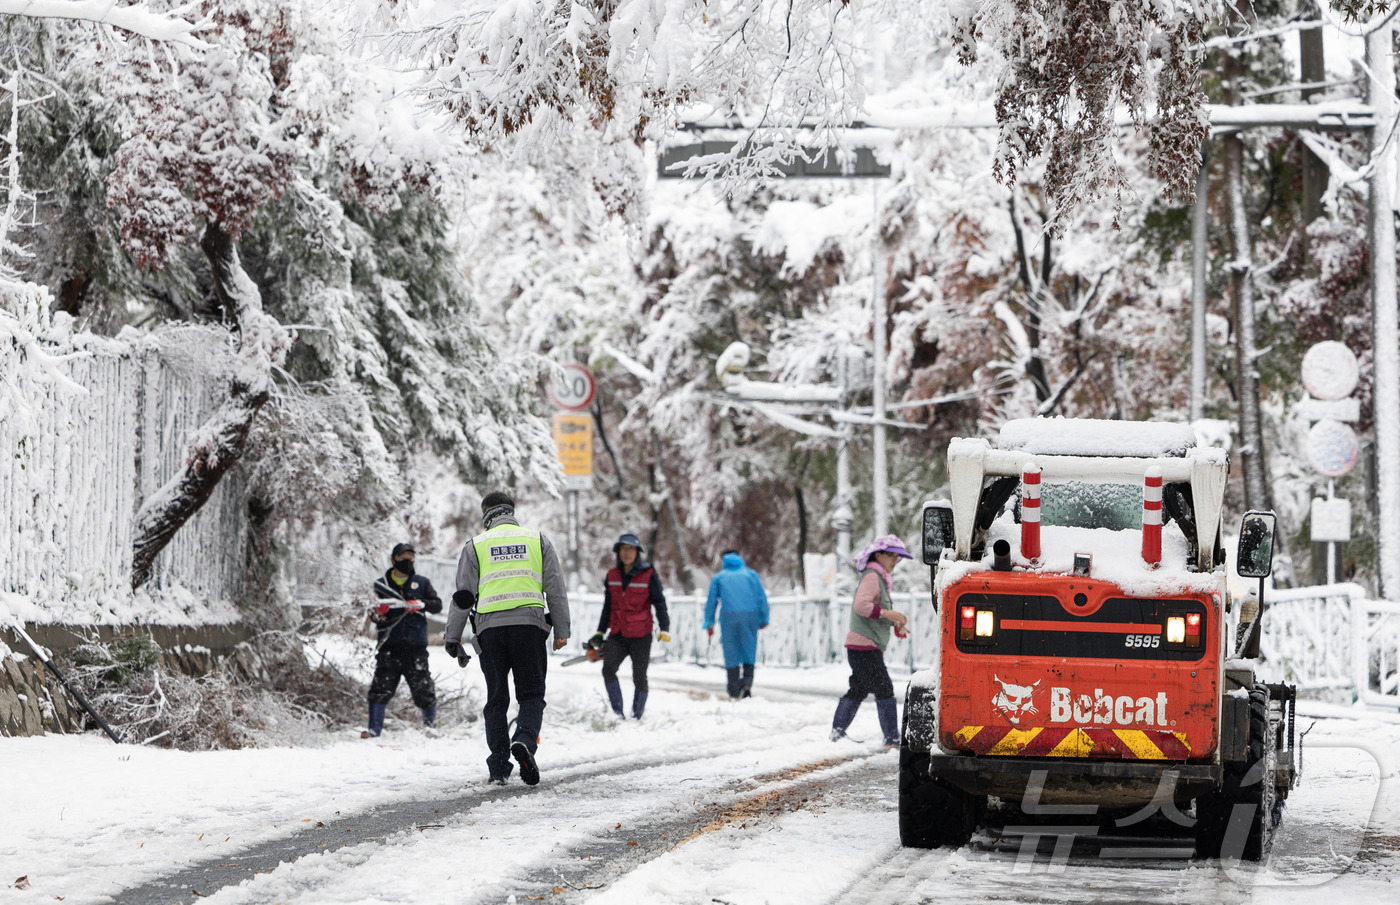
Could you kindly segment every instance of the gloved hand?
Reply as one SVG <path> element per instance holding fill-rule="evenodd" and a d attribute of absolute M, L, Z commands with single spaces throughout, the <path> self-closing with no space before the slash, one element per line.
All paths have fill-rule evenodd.
<path fill-rule="evenodd" d="M 604 641 L 604 632 L 596 632 L 589 640 L 586 645 L 589 647 L 600 647 Z"/>
<path fill-rule="evenodd" d="M 706 629 L 707 635 L 712 638 L 714 634 L 714 627 L 712 626 Z"/>
<path fill-rule="evenodd" d="M 423 601 L 415 599 L 406 601 L 405 608 L 408 612 L 413 613 L 421 611 L 424 606 Z"/>
<path fill-rule="evenodd" d="M 387 615 L 390 608 L 387 603 L 380 603 L 375 608 L 376 613 L 381 616 Z"/>
<path fill-rule="evenodd" d="M 672 639 L 669 633 L 665 632 L 660 632 L 658 635 L 658 640 L 663 643 L 670 643 Z"/>
<path fill-rule="evenodd" d="M 459 666 L 464 667 L 470 662 L 471 656 L 467 654 L 463 646 L 460 642 L 453 641 L 444 643 L 445 651 L 458 660 Z"/>

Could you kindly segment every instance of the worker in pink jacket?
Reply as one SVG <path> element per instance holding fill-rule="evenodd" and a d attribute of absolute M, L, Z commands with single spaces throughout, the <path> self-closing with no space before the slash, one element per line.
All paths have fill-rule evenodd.
<path fill-rule="evenodd" d="M 844 737 L 866 695 L 873 694 L 886 747 L 896 747 L 900 745 L 897 711 L 893 686 L 884 661 L 883 652 L 888 645 L 891 629 L 902 634 L 907 618 L 891 607 L 891 575 L 901 560 L 912 558 L 898 537 L 886 535 L 873 540 L 854 561 L 859 578 L 854 598 L 845 646 L 851 670 L 848 692 L 839 699 L 832 726 L 831 738 L 834 742 Z"/>

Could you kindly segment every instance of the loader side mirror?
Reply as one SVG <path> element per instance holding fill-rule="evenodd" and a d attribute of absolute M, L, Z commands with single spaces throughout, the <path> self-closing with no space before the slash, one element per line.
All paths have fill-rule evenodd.
<path fill-rule="evenodd" d="M 1271 511 L 1248 511 L 1242 518 L 1237 553 L 1236 570 L 1241 578 L 1264 578 L 1271 574 L 1274 538 L 1276 527 L 1276 515 Z"/>
<path fill-rule="evenodd" d="M 955 543 L 954 532 L 954 522 L 951 503 L 939 500 L 925 503 L 922 515 L 922 559 L 925 564 L 936 568 L 944 549 L 952 547 Z"/>

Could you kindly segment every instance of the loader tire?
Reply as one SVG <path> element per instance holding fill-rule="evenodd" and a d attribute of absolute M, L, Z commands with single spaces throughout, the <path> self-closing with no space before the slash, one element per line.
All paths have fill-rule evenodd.
<path fill-rule="evenodd" d="M 1198 857 L 1209 858 L 1225 857 L 1253 861 L 1261 861 L 1272 841 L 1272 831 L 1280 820 L 1282 803 L 1276 798 L 1275 777 L 1277 762 L 1276 737 L 1268 722 L 1269 705 L 1267 688 L 1259 686 L 1250 691 L 1248 748 L 1244 762 L 1226 764 L 1221 788 L 1216 792 L 1200 796 L 1196 802 L 1196 852 Z"/>
<path fill-rule="evenodd" d="M 899 792 L 899 827 L 901 844 L 906 847 L 920 848 L 955 847 L 965 845 L 971 838 L 981 818 L 987 798 L 968 793 L 933 778 L 929 772 L 930 754 L 902 747 L 900 753 Z"/>

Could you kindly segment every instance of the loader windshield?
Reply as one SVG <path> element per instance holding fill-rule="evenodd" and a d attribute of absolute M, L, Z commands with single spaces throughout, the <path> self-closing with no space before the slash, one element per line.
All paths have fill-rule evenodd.
<path fill-rule="evenodd" d="M 1082 528 L 1105 528 L 1113 530 L 1140 529 L 1142 522 L 1142 487 L 1136 484 L 1102 483 L 1079 481 L 1045 483 L 1042 492 L 1042 524 Z"/>

